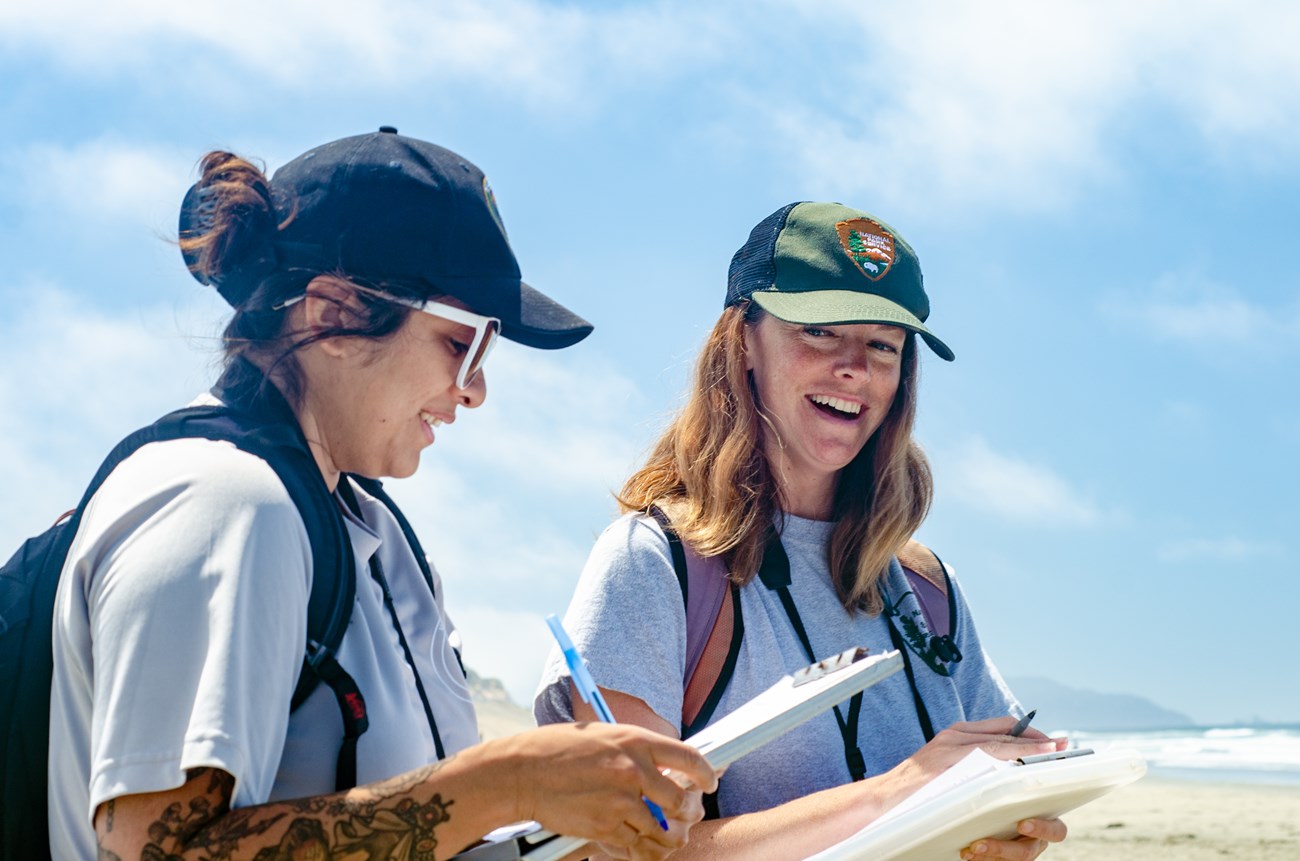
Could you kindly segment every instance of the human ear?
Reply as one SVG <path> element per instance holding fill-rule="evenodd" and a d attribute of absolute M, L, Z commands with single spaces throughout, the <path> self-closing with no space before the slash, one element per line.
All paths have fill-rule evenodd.
<path fill-rule="evenodd" d="M 364 320 L 364 310 L 355 293 L 343 279 L 326 276 L 318 276 L 309 283 L 302 306 L 305 328 L 314 335 L 355 328 Z M 355 352 L 360 346 L 357 338 L 327 336 L 316 342 L 325 354 L 332 357 L 344 357 Z"/>

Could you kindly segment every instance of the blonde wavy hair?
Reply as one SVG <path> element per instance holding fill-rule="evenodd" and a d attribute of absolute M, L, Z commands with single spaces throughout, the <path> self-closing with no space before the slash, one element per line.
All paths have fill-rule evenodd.
<path fill-rule="evenodd" d="M 743 586 L 757 576 L 775 514 L 783 508 L 780 489 L 762 446 L 762 433 L 776 433 L 757 404 L 745 362 L 745 326 L 761 319 L 762 310 L 747 303 L 726 308 L 701 350 L 687 403 L 655 444 L 645 465 L 628 479 L 617 498 L 623 512 L 644 511 L 658 504 L 668 513 L 679 536 L 703 557 L 722 556 L 733 581 Z M 892 558 L 923 522 L 932 500 L 931 470 L 923 453 L 911 436 L 915 416 L 918 369 L 916 339 L 909 331 L 905 342 L 899 387 L 888 415 L 857 457 L 839 475 L 832 508 L 833 529 L 827 560 L 840 599 L 847 612 L 862 610 L 874 616 L 884 608 L 878 585 Z"/>

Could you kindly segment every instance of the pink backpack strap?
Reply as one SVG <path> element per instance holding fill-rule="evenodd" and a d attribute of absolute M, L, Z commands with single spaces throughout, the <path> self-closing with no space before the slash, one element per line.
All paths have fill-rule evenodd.
<path fill-rule="evenodd" d="M 936 636 L 943 637 L 951 635 L 954 597 L 952 596 L 947 573 L 938 557 L 926 546 L 915 540 L 910 541 L 896 554 L 919 604 L 928 629 Z"/>
<path fill-rule="evenodd" d="M 686 613 L 686 658 L 683 686 L 682 738 L 707 723 L 733 671 L 743 631 L 737 587 L 731 582 L 721 557 L 702 557 L 678 537 L 667 514 L 657 505 L 649 510 L 663 530 L 669 543 Z"/>
<path fill-rule="evenodd" d="M 686 654 L 685 677 L 688 691 L 708 650 L 709 643 L 715 640 L 727 614 L 723 612 L 731 599 L 726 568 L 720 557 L 702 557 L 684 542 L 679 542 L 684 553 L 687 577 L 686 590 L 684 598 L 686 610 Z"/>

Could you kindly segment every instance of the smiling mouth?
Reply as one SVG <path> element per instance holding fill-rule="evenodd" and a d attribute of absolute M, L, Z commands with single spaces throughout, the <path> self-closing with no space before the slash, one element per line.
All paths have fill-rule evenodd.
<path fill-rule="evenodd" d="M 809 399 L 819 411 L 838 419 L 845 420 L 855 420 L 861 415 L 862 404 L 824 395 L 810 395 Z"/>
<path fill-rule="evenodd" d="M 420 419 L 433 428 L 437 428 L 443 423 L 441 419 L 437 418 L 425 411 L 420 411 Z"/>

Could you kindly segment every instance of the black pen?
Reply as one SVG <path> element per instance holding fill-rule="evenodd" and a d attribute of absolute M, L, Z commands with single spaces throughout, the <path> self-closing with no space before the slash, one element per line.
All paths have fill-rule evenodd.
<path fill-rule="evenodd" d="M 1013 737 L 1020 737 L 1029 726 L 1036 713 L 1036 708 L 1026 713 L 1014 726 L 1008 734 Z"/>

